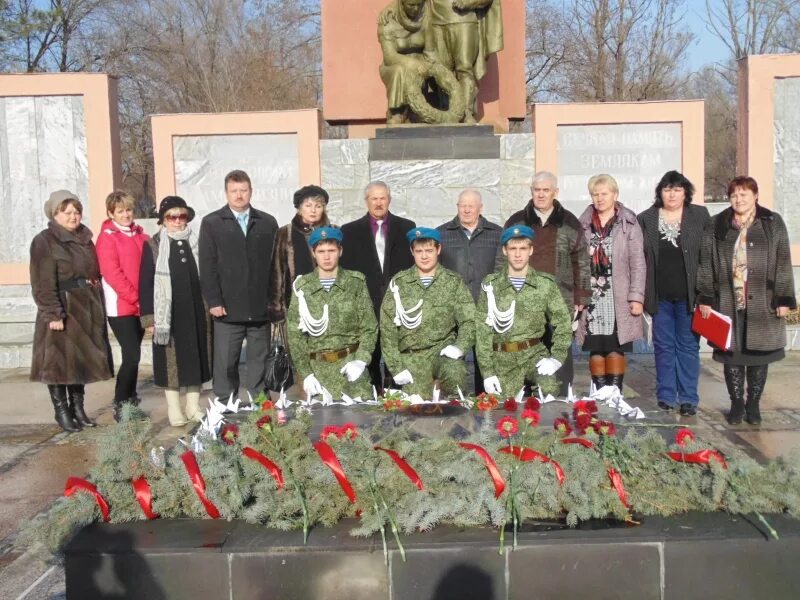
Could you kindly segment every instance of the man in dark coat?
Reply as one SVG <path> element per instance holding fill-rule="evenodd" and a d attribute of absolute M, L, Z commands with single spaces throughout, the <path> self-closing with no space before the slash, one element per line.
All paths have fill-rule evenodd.
<path fill-rule="evenodd" d="M 580 312 L 591 298 L 589 255 L 582 228 L 576 216 L 561 205 L 556 198 L 558 194 L 557 178 L 553 173 L 542 171 L 535 174 L 531 188 L 532 197 L 525 208 L 515 213 L 505 222 L 504 229 L 516 224 L 525 224 L 535 231 L 534 251 L 529 265 L 537 271 L 553 275 L 568 307 Z M 573 377 L 573 360 L 571 349 L 564 364 L 557 373 L 561 383 L 559 395 L 566 395 L 568 385 Z M 549 350 L 552 344 L 552 330 L 548 328 L 542 341 Z M 498 253 L 497 266 L 504 264 L 504 257 Z"/>
<path fill-rule="evenodd" d="M 234 170 L 225 177 L 226 206 L 207 215 L 201 223 L 199 246 L 200 271 L 202 292 L 214 322 L 213 391 L 219 398 L 226 398 L 233 394 L 236 398 L 239 388 L 239 361 L 243 340 L 247 338 L 247 389 L 253 398 L 264 389 L 265 363 L 270 344 L 270 326 L 267 315 L 273 248 L 278 227 L 274 216 L 251 207 L 252 188 L 249 176 L 244 171 Z"/>
<path fill-rule="evenodd" d="M 475 302 L 479 299 L 483 279 L 495 271 L 495 260 L 500 244 L 502 229 L 499 225 L 489 221 L 482 216 L 483 203 L 480 192 L 473 189 L 465 189 L 459 195 L 457 206 L 457 216 L 436 228 L 442 236 L 440 262 L 443 266 L 456 272 L 463 278 Z M 472 351 L 466 358 L 469 367 L 473 368 L 475 394 L 483 392 L 483 378 Z"/>
<path fill-rule="evenodd" d="M 405 234 L 416 226 L 414 222 L 390 213 L 391 194 L 388 185 L 380 180 L 369 183 L 365 190 L 366 215 L 341 227 L 344 237 L 343 252 L 340 264 L 343 268 L 358 271 L 364 274 L 376 317 L 378 318 L 381 304 L 391 278 L 399 272 L 412 266 L 414 262 Z M 383 386 L 383 377 L 380 366 L 380 348 L 378 342 L 369 367 L 372 383 L 380 390 Z"/>

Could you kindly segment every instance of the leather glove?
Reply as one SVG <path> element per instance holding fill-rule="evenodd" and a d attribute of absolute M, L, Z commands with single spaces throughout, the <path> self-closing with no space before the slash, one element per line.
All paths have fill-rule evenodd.
<path fill-rule="evenodd" d="M 303 388 L 306 394 L 312 396 L 322 394 L 322 387 L 320 383 L 313 373 L 304 379 L 303 384 Z"/>
<path fill-rule="evenodd" d="M 440 355 L 455 360 L 459 359 L 463 357 L 463 352 L 457 347 L 453 345 L 448 345 L 441 350 Z"/>
<path fill-rule="evenodd" d="M 556 359 L 552 358 L 544 358 L 539 360 L 536 364 L 537 370 L 539 374 L 547 376 L 552 375 L 562 366 L 562 363 Z"/>
<path fill-rule="evenodd" d="M 366 367 L 366 362 L 359 360 L 354 360 L 345 364 L 339 373 L 343 373 L 349 382 L 355 382 L 363 373 Z"/>
<path fill-rule="evenodd" d="M 485 392 L 491 394 L 495 394 L 502 393 L 500 382 L 498 377 L 493 376 L 483 380 Z"/>
<path fill-rule="evenodd" d="M 394 376 L 394 382 L 398 385 L 402 386 L 414 382 L 413 378 L 410 372 L 406 369 Z"/>

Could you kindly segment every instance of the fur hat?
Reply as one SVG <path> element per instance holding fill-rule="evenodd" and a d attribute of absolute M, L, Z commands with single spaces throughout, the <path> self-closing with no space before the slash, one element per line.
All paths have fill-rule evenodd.
<path fill-rule="evenodd" d="M 168 196 L 163 198 L 159 205 L 157 225 L 161 225 L 164 220 L 164 215 L 170 210 L 177 208 L 185 208 L 188 212 L 188 217 L 187 222 L 191 222 L 195 216 L 195 211 L 187 205 L 186 201 L 182 198 L 177 196 Z"/>
<path fill-rule="evenodd" d="M 319 197 L 323 198 L 326 206 L 329 201 L 329 195 L 327 191 L 321 187 L 314 185 L 308 185 L 299 189 L 294 193 L 293 202 L 295 208 L 299 208 L 300 204 L 307 198 Z"/>

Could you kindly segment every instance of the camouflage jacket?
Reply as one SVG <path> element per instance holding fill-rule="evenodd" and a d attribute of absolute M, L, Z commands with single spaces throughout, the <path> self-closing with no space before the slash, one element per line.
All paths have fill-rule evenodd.
<path fill-rule="evenodd" d="M 525 283 L 518 293 L 509 280 L 507 266 L 502 269 L 486 277 L 483 282 L 484 286 L 492 285 L 497 308 L 501 311 L 508 310 L 512 302 L 516 301 L 513 326 L 506 332 L 501 334 L 496 332 L 492 326 L 486 324 L 488 309 L 487 293 L 482 289 L 478 304 L 476 319 L 476 353 L 482 372 L 488 376 L 492 374 L 489 366 L 493 364 L 493 343 L 511 342 L 543 337 L 548 323 L 555 328 L 551 356 L 563 363 L 572 341 L 571 316 L 553 276 L 529 268 Z"/>
<path fill-rule="evenodd" d="M 312 372 L 309 353 L 343 349 L 355 343 L 359 344 L 358 350 L 352 355 L 348 356 L 348 360 L 360 360 L 369 364 L 376 344 L 378 329 L 364 275 L 359 272 L 339 268 L 337 278 L 330 291 L 326 292 L 320 283 L 317 269 L 313 272 L 299 277 L 295 284 L 297 290 L 302 291 L 312 316 L 318 319 L 323 315 L 324 305 L 328 304 L 329 323 L 326 331 L 319 337 L 312 336 L 299 330 L 299 312 L 297 296 L 292 292 L 288 315 L 288 345 L 291 357 L 295 367 L 303 379 Z"/>
<path fill-rule="evenodd" d="M 400 272 L 392 280 L 398 288 L 401 301 L 406 310 L 415 306 L 419 300 L 423 300 L 421 324 L 415 330 L 394 324 L 395 300 L 391 290 L 387 290 L 382 303 L 380 316 L 381 350 L 386 363 L 392 373 L 404 370 L 401 354 L 418 351 L 440 350 L 450 344 L 457 346 L 465 355 L 474 345 L 475 321 L 475 306 L 471 295 L 463 280 L 458 274 L 439 265 L 432 281 L 427 289 L 422 285 L 416 266 Z"/>

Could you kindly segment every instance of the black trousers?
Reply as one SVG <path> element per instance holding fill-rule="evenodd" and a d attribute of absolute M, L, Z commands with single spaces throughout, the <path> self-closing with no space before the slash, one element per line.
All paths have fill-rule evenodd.
<path fill-rule="evenodd" d="M 114 402 L 124 402 L 135 396 L 138 376 L 138 371 L 141 354 L 141 344 L 144 333 L 140 320 L 138 316 L 124 316 L 120 317 L 108 317 L 109 324 L 121 347 L 122 361 L 117 373 Z"/>

